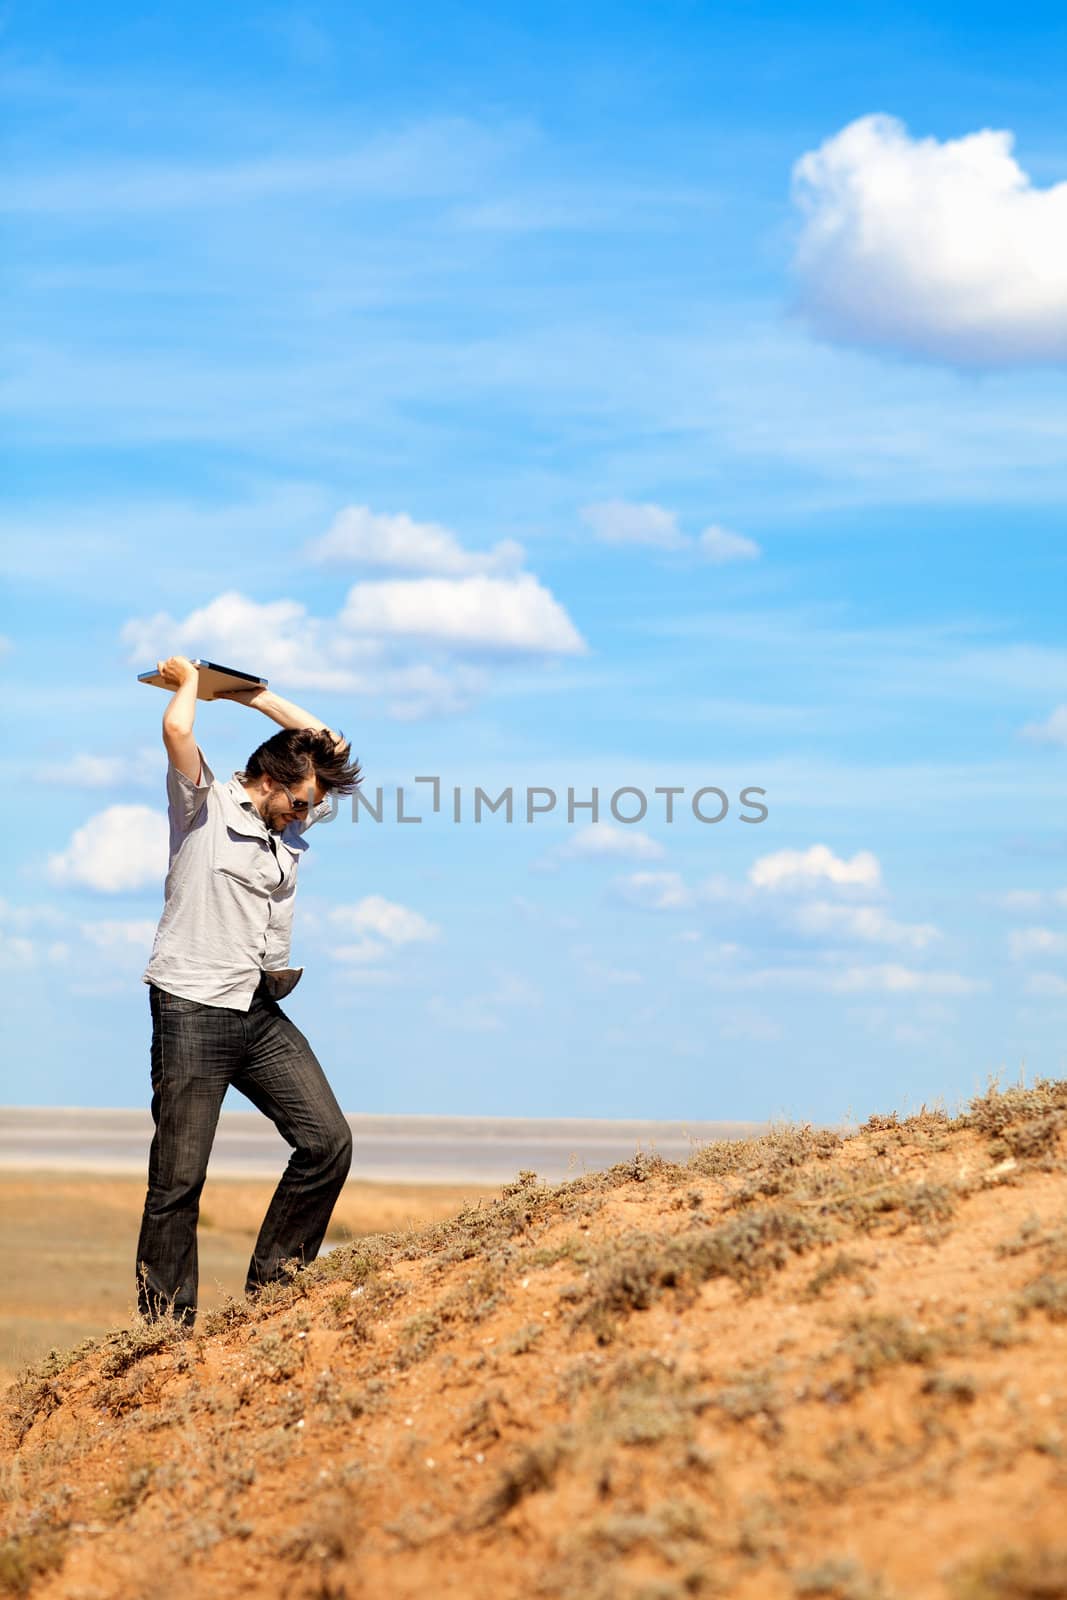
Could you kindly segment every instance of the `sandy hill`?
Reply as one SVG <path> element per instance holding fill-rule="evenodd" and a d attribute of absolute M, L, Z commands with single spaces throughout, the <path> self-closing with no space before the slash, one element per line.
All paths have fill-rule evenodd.
<path fill-rule="evenodd" d="M 164 1324 L 128 1328 L 36 1368 L 6 1395 L 5 1542 L 0 1549 L 0 1591 L 88 1600 L 218 1596 L 404 1597 L 446 1594 L 489 1600 L 520 1594 L 581 1600 L 825 1596 L 843 1600 L 1047 1600 L 1067 1594 L 1067 1081 L 987 1093 L 962 1113 L 873 1118 L 852 1136 L 789 1126 L 753 1141 L 705 1145 L 683 1166 L 642 1154 L 608 1172 L 548 1188 L 523 1174 L 496 1199 L 419 1232 L 378 1236 L 336 1250 L 253 1305 L 237 1302 L 204 1318 L 191 1336 Z"/>

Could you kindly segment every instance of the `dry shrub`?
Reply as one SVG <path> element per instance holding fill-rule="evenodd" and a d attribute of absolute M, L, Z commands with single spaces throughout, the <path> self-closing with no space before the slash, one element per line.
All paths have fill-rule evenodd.
<path fill-rule="evenodd" d="M 1017 1304 L 1022 1314 L 1035 1310 L 1043 1311 L 1053 1321 L 1067 1320 L 1067 1276 L 1050 1273 L 1045 1273 L 1028 1285 L 1019 1296 Z"/>
<path fill-rule="evenodd" d="M 648 1308 L 666 1289 L 682 1290 L 691 1295 L 703 1282 L 727 1276 L 749 1293 L 759 1292 L 771 1274 L 782 1269 L 791 1258 L 827 1241 L 827 1228 L 816 1218 L 786 1207 L 748 1211 L 714 1229 L 700 1227 L 672 1236 L 641 1232 L 624 1235 L 597 1253 L 586 1285 L 564 1291 L 565 1297 L 585 1301 L 575 1324 L 588 1326 L 601 1343 L 611 1342 L 617 1318 Z"/>
<path fill-rule="evenodd" d="M 191 1336 L 190 1326 L 171 1317 L 162 1317 L 153 1321 L 140 1318 L 129 1327 L 106 1336 L 103 1342 L 106 1351 L 100 1364 L 100 1376 L 105 1379 L 117 1377 L 146 1357 L 167 1351 Z"/>
<path fill-rule="evenodd" d="M 865 1263 L 858 1258 L 840 1250 L 832 1259 L 822 1265 L 811 1278 L 803 1291 L 805 1298 L 812 1299 L 820 1298 L 828 1288 L 845 1281 L 865 1280 L 867 1270 Z"/>
<path fill-rule="evenodd" d="M 854 1560 L 834 1558 L 821 1563 L 816 1567 L 797 1572 L 793 1577 L 794 1594 L 806 1600 L 863 1600 L 887 1600 L 887 1592 L 880 1578 L 867 1573 Z"/>
<path fill-rule="evenodd" d="M 1067 1546 L 996 1552 L 968 1564 L 956 1573 L 951 1588 L 952 1600 L 1061 1600 L 1067 1592 Z"/>
<path fill-rule="evenodd" d="M 973 1128 L 990 1137 L 1003 1137 L 1008 1129 L 1016 1125 L 1041 1120 L 1054 1113 L 1067 1111 L 1067 1080 L 1054 1081 L 1041 1078 L 1029 1088 L 1017 1086 L 1001 1091 L 994 1082 L 983 1095 L 975 1098 L 959 1121 L 961 1126 Z"/>
<path fill-rule="evenodd" d="M 714 1141 L 695 1150 L 688 1160 L 689 1171 L 713 1178 L 725 1178 L 730 1176 L 764 1174 L 769 1187 L 761 1191 L 768 1194 L 779 1192 L 772 1186 L 783 1173 L 812 1161 L 829 1159 L 843 1144 L 842 1136 L 830 1129 L 814 1128 L 809 1124 L 798 1128 L 786 1126 L 771 1129 L 768 1133 L 749 1139 Z"/>
<path fill-rule="evenodd" d="M 660 1443 L 669 1438 L 689 1440 L 693 1432 L 693 1419 L 709 1408 L 711 1397 L 695 1377 L 678 1373 L 672 1364 L 654 1356 L 642 1354 L 636 1357 L 625 1357 L 605 1372 L 580 1426 L 579 1437 L 582 1444 L 640 1446 Z"/>
<path fill-rule="evenodd" d="M 12 1386 L 6 1398 L 6 1416 L 12 1427 L 16 1446 L 20 1444 L 37 1421 L 49 1415 L 62 1404 L 63 1394 L 60 1379 L 68 1375 L 79 1362 L 98 1348 L 102 1341 L 90 1339 L 67 1351 L 53 1348 L 44 1359 L 26 1370 Z"/>
<path fill-rule="evenodd" d="M 1050 1154 L 1055 1150 L 1059 1133 L 1067 1123 L 1067 1115 L 1057 1109 L 1004 1128 L 1002 1139 L 1010 1153 L 1019 1159 L 1036 1159 Z"/>
<path fill-rule="evenodd" d="M 463 1524 L 466 1532 L 486 1528 L 505 1516 L 526 1497 L 552 1486 L 562 1461 L 573 1449 L 573 1438 L 569 1429 L 563 1429 L 522 1448 L 500 1475 L 495 1486 Z"/>
<path fill-rule="evenodd" d="M 875 1313 L 851 1319 L 847 1333 L 830 1355 L 829 1360 L 843 1359 L 846 1364 L 845 1377 L 832 1383 L 824 1394 L 824 1399 L 848 1398 L 867 1387 L 885 1370 L 903 1364 L 926 1365 L 945 1349 L 945 1337 L 909 1320 L 890 1313 Z"/>
<path fill-rule="evenodd" d="M 353 1495 L 342 1491 L 329 1493 L 317 1501 L 313 1517 L 281 1535 L 274 1546 L 278 1555 L 295 1565 L 305 1566 L 313 1562 L 319 1563 L 324 1570 L 356 1553 L 361 1539 L 361 1523 Z"/>
<path fill-rule="evenodd" d="M 42 1526 L 29 1529 L 0 1543 L 0 1593 L 21 1596 L 27 1594 L 38 1579 L 59 1569 L 63 1564 L 69 1535 L 65 1528 L 53 1526 Z"/>

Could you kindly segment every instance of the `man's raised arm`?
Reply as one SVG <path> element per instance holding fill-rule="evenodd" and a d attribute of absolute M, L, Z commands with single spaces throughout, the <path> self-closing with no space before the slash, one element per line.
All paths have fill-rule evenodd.
<path fill-rule="evenodd" d="M 164 713 L 162 726 L 164 743 L 171 763 L 194 784 L 200 784 L 201 758 L 194 732 L 195 715 L 199 677 L 198 669 L 185 656 L 173 656 L 164 661 L 157 662 L 157 667 L 167 686 L 175 691 Z"/>
<path fill-rule="evenodd" d="M 229 699 L 249 706 L 260 711 L 284 729 L 302 729 L 306 728 L 328 732 L 336 745 L 346 744 L 340 735 L 312 714 L 269 689 L 221 691 L 215 695 L 215 699 Z"/>

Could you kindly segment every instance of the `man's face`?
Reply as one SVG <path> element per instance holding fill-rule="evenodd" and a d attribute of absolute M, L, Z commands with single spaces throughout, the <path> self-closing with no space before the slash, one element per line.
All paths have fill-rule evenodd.
<path fill-rule="evenodd" d="M 281 833 L 290 822 L 306 820 L 309 811 L 295 809 L 293 802 L 307 801 L 309 809 L 320 802 L 325 796 L 325 791 L 313 776 L 285 787 L 272 780 L 268 780 L 270 787 L 266 793 L 262 814 L 265 822 L 272 832 Z"/>

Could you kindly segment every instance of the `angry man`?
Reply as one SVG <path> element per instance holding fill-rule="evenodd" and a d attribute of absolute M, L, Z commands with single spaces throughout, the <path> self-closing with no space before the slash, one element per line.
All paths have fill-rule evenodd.
<path fill-rule="evenodd" d="M 226 781 L 216 780 L 193 735 L 199 671 L 187 657 L 173 656 L 157 666 L 172 695 L 163 718 L 170 836 L 164 907 L 146 972 L 153 1029 L 150 1059 L 154 1132 L 137 1254 L 138 1308 L 150 1321 L 168 1313 L 191 1327 L 196 1317 L 198 1282 L 197 1231 L 200 1198 L 223 1098 L 232 1084 L 271 1120 L 293 1150 L 252 1250 L 245 1287 L 249 1295 L 283 1274 L 283 1262 L 315 1259 L 351 1162 L 351 1132 L 308 1040 L 278 1006 L 302 975 L 289 966 L 294 900 L 306 830 L 331 811 L 331 794 L 352 794 L 361 779 L 348 743 L 316 718 L 267 689 L 229 691 L 223 696 L 255 708 L 282 726 Z"/>

